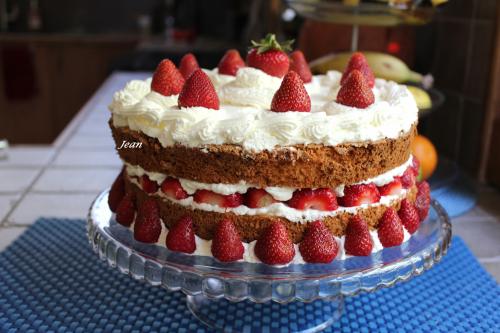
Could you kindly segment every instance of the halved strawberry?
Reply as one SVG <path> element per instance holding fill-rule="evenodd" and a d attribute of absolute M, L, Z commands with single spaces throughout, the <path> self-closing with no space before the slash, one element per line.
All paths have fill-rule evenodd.
<path fill-rule="evenodd" d="M 118 206 L 116 212 L 116 216 L 115 218 L 117 222 L 127 227 L 131 225 L 134 220 L 135 216 L 135 204 L 134 195 L 131 191 L 123 197 Z"/>
<path fill-rule="evenodd" d="M 275 112 L 287 112 L 291 111 L 302 112 L 310 112 L 311 108 L 311 102 L 310 97 L 307 92 L 301 79 L 297 73 L 293 71 L 289 71 L 285 76 L 279 88 L 274 94 L 271 105 L 271 110 Z"/>
<path fill-rule="evenodd" d="M 161 223 L 159 213 L 159 208 L 156 202 L 153 198 L 148 198 L 140 205 L 138 210 L 137 217 L 134 224 L 134 238 L 140 242 L 149 243 L 154 243 L 158 241 L 161 231 Z"/>
<path fill-rule="evenodd" d="M 258 42 L 252 41 L 252 47 L 248 53 L 246 61 L 248 66 L 260 69 L 270 75 L 277 77 L 282 77 L 289 71 L 289 60 L 288 56 L 285 52 L 289 50 L 293 41 L 287 41 L 283 43 L 278 43 L 274 34 L 267 34 L 266 37 Z"/>
<path fill-rule="evenodd" d="M 296 190 L 293 194 L 292 198 L 286 202 L 291 207 L 300 210 L 312 209 L 324 211 L 332 211 L 338 209 L 337 199 L 335 193 L 331 189 L 325 188 L 321 188 L 317 189 L 306 189 Z"/>
<path fill-rule="evenodd" d="M 140 179 L 140 183 L 142 188 L 146 193 L 150 194 L 155 193 L 157 192 L 159 187 L 158 183 L 156 183 L 156 181 L 151 180 L 147 175 L 143 175 Z"/>
<path fill-rule="evenodd" d="M 339 198 L 339 202 L 342 206 L 349 207 L 359 206 L 363 204 L 368 204 L 375 203 L 379 202 L 380 198 L 380 194 L 377 188 L 372 182 L 368 184 L 357 184 L 346 186 L 344 189 L 344 196 Z"/>
<path fill-rule="evenodd" d="M 275 221 L 263 231 L 255 245 L 254 251 L 256 256 L 264 263 L 272 265 L 281 265 L 286 264 L 293 260 L 295 253 L 294 245 L 285 226 L 279 221 Z"/>
<path fill-rule="evenodd" d="M 185 81 L 182 75 L 176 67 L 174 63 L 168 59 L 165 59 L 160 62 L 155 71 L 151 83 L 151 90 L 152 90 L 166 96 L 176 95 L 180 93 L 185 82 Z"/>
<path fill-rule="evenodd" d="M 179 66 L 179 70 L 183 77 L 187 80 L 194 72 L 195 71 L 200 68 L 197 61 L 195 56 L 191 53 L 186 53 L 181 59 Z"/>
<path fill-rule="evenodd" d="M 314 221 L 308 225 L 303 238 L 299 246 L 299 249 L 304 261 L 311 263 L 330 263 L 337 255 L 338 249 L 338 245 L 330 230 L 320 221 Z"/>
<path fill-rule="evenodd" d="M 404 238 L 403 226 L 399 217 L 396 211 L 391 207 L 387 208 L 379 222 L 377 231 L 379 240 L 384 247 L 390 247 L 399 245 L 403 242 Z"/>
<path fill-rule="evenodd" d="M 238 231 L 232 222 L 228 219 L 224 219 L 220 221 L 215 231 L 211 246 L 211 250 L 214 257 L 223 262 L 230 262 L 238 260 L 243 258 L 244 248 Z"/>
<path fill-rule="evenodd" d="M 237 207 L 243 204 L 243 195 L 239 193 L 236 193 L 228 195 L 224 195 L 220 194 L 207 190 L 201 189 L 203 190 L 197 190 L 194 195 L 194 201 L 198 203 L 204 203 L 218 206 L 224 208 L 232 208 Z"/>
<path fill-rule="evenodd" d="M 411 167 L 415 175 L 415 177 L 418 177 L 420 172 L 420 162 L 417 158 L 416 156 L 412 155 L 412 163 Z"/>
<path fill-rule="evenodd" d="M 304 83 L 308 83 L 312 81 L 312 74 L 304 55 L 301 50 L 294 50 L 290 55 L 290 65 L 289 70 L 297 72 Z"/>
<path fill-rule="evenodd" d="M 179 219 L 174 226 L 170 228 L 166 238 L 166 244 L 167 248 L 173 251 L 188 253 L 193 253 L 196 249 L 195 236 L 193 228 L 193 223 L 192 219 L 188 216 L 184 216 Z"/>
<path fill-rule="evenodd" d="M 212 83 L 206 73 L 197 68 L 187 80 L 183 87 L 178 99 L 178 107 L 203 107 L 216 110 L 219 110 L 219 99 Z"/>
<path fill-rule="evenodd" d="M 167 177 L 163 182 L 161 185 L 161 190 L 168 198 L 179 200 L 184 199 L 188 197 L 188 194 L 182 187 L 179 180 L 171 177 Z"/>
<path fill-rule="evenodd" d="M 124 196 L 125 194 L 125 189 L 124 174 L 124 170 L 123 168 L 117 177 L 114 181 L 109 192 L 108 199 L 108 203 L 109 207 L 112 212 L 116 212 L 116 210 L 120 202 Z"/>
<path fill-rule="evenodd" d="M 425 220 L 428 215 L 429 210 L 430 206 L 430 188 L 429 184 L 425 181 L 424 181 L 417 183 L 417 190 L 418 190 L 415 203 L 415 206 L 418 212 L 421 221 Z"/>
<path fill-rule="evenodd" d="M 381 196 L 395 195 L 399 195 L 400 194 L 402 189 L 402 185 L 401 181 L 399 177 L 395 177 L 393 181 L 387 184 L 378 187 L 378 190 Z"/>
<path fill-rule="evenodd" d="M 350 73 L 354 70 L 359 70 L 363 75 L 366 81 L 370 88 L 373 88 L 375 83 L 375 77 L 364 55 L 360 52 L 355 52 L 351 57 L 346 68 L 343 73 L 341 80 L 341 85 L 345 84 Z"/>
<path fill-rule="evenodd" d="M 348 76 L 344 84 L 343 84 L 338 92 L 336 99 L 337 103 L 352 107 L 364 109 L 373 104 L 375 100 L 373 92 L 366 81 L 361 72 L 357 70 L 353 70 Z"/>
<path fill-rule="evenodd" d="M 414 205 L 409 201 L 405 197 L 401 202 L 400 208 L 398 212 L 398 216 L 399 216 L 402 223 L 408 232 L 412 234 L 418 229 L 420 224 L 420 220 L 418 212 Z"/>
<path fill-rule="evenodd" d="M 410 165 L 405 171 L 401 177 L 400 177 L 402 185 L 404 189 L 408 189 L 412 187 L 415 183 L 415 175 L 414 171 Z"/>
<path fill-rule="evenodd" d="M 267 206 L 277 202 L 272 196 L 272 195 L 265 191 L 264 189 L 250 188 L 246 193 L 244 197 L 244 203 L 247 207 L 252 208 L 259 208 Z"/>
<path fill-rule="evenodd" d="M 239 52 L 235 49 L 229 49 L 225 54 L 218 64 L 218 73 L 228 75 L 235 76 L 239 69 L 245 66 L 245 63 L 241 57 Z"/>
<path fill-rule="evenodd" d="M 346 231 L 344 243 L 344 248 L 347 254 L 355 256 L 366 256 L 370 255 L 373 248 L 373 242 L 369 231 L 368 226 L 364 219 L 360 215 L 355 215 L 351 217 L 347 226 Z"/>

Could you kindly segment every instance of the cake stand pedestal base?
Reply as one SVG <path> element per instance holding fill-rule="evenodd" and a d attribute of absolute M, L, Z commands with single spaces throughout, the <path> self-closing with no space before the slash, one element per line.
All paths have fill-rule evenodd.
<path fill-rule="evenodd" d="M 209 327 L 223 332 L 240 333 L 268 332 L 305 333 L 319 332 L 331 325 L 341 317 L 343 306 L 343 297 L 339 296 L 328 300 L 317 300 L 309 303 L 301 302 L 294 302 L 286 304 L 281 304 L 269 301 L 265 303 L 256 303 L 249 301 L 231 302 L 223 298 L 211 299 L 201 294 L 194 296 L 187 296 L 187 305 L 192 314 L 202 322 Z"/>

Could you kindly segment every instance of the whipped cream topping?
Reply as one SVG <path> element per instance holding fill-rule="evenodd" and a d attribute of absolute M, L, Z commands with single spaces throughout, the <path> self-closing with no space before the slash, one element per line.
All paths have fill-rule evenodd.
<path fill-rule="evenodd" d="M 195 252 L 189 255 L 207 256 L 213 257 L 211 250 L 212 241 L 203 239 L 196 235 L 195 236 L 195 240 L 196 248 Z M 262 263 L 258 257 L 255 254 L 254 248 L 257 241 L 253 241 L 249 243 L 243 242 L 244 252 L 243 259 L 239 260 L 241 262 L 258 263 Z M 338 245 L 338 252 L 336 258 L 333 260 L 344 260 L 352 256 L 345 252 L 344 245 L 345 236 L 340 237 L 334 236 L 335 239 Z M 380 241 L 376 230 L 370 230 L 370 237 L 371 235 L 373 245 L 372 250 L 372 254 L 384 249 Z M 295 255 L 292 261 L 286 265 L 275 265 L 278 266 L 286 266 L 292 264 L 307 264 L 304 260 L 299 249 L 299 244 L 294 244 Z M 167 248 L 166 247 L 166 239 L 168 231 L 162 220 L 162 230 L 159 238 L 155 245 Z M 409 240 L 411 236 L 404 226 L 403 228 L 404 236 L 403 243 Z M 133 222 L 129 228 L 133 234 L 134 226 Z"/>
<path fill-rule="evenodd" d="M 179 144 L 189 147 L 203 147 L 210 144 L 232 144 L 241 145 L 244 149 L 252 151 L 273 150 L 276 146 L 285 147 L 301 144 L 322 144 L 328 146 L 333 146 L 343 143 L 352 143 L 381 140 L 387 138 L 397 138 L 410 130 L 411 126 L 417 122 L 418 110 L 414 99 L 405 86 L 383 80 L 377 79 L 374 87 L 375 103 L 364 110 L 345 106 L 335 102 L 341 74 L 332 70 L 325 75 L 314 76 L 312 82 L 305 85 L 311 99 L 311 112 L 291 112 L 277 113 L 269 110 L 273 95 L 281 83 L 281 79 L 273 77 L 255 68 L 241 68 L 235 78 L 226 78 L 212 70 L 210 74 L 212 82 L 216 82 L 221 106 L 218 111 L 200 107 L 178 109 L 176 100 L 177 96 L 164 96 L 150 92 L 150 80 L 133 80 L 115 94 L 109 107 L 113 115 L 113 124 L 117 127 L 127 126 L 159 140 L 164 147 Z"/>

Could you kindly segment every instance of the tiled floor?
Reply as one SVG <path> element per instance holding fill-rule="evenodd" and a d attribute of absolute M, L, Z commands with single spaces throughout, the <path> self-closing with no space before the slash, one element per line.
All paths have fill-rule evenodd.
<path fill-rule="evenodd" d="M 0 251 L 13 241 L 31 224 L 40 216 L 53 217 L 85 218 L 90 203 L 101 190 L 110 185 L 120 168 L 120 160 L 114 152 L 109 128 L 107 122 L 110 114 L 107 110 L 112 94 L 128 80 L 145 76 L 142 74 L 114 74 L 99 90 L 80 112 L 52 146 L 18 146 L 10 148 L 8 160 L 0 160 Z M 453 233 L 462 237 L 486 269 L 500 282 L 500 195 L 498 191 L 484 186 L 480 191 L 478 205 L 464 216 L 453 219 Z"/>

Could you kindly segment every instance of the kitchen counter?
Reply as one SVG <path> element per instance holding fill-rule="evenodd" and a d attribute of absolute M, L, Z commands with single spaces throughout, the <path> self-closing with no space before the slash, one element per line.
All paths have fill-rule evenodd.
<path fill-rule="evenodd" d="M 147 77 L 147 73 L 129 73 L 119 72 L 111 75 L 79 112 L 52 145 L 42 146 L 14 146 L 9 149 L 9 159 L 0 161 L 0 252 L 21 235 L 39 216 L 84 219 L 91 202 L 100 191 L 111 184 L 121 168 L 121 162 L 114 150 L 114 146 L 107 122 L 110 114 L 107 107 L 114 92 L 122 87 L 128 80 Z M 492 188 L 484 186 L 479 189 L 478 205 L 465 215 L 453 219 L 453 233 L 463 238 L 485 268 L 500 282 L 500 193 Z"/>

